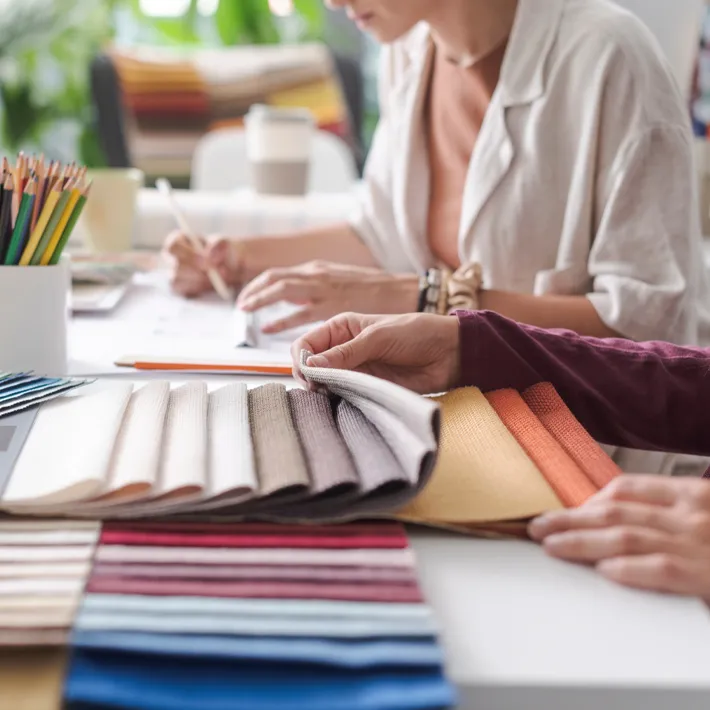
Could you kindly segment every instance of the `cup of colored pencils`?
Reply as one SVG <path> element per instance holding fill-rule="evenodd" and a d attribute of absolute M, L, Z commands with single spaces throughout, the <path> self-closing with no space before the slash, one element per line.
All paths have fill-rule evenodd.
<path fill-rule="evenodd" d="M 84 168 L 74 164 L 66 165 L 20 154 L 13 165 L 4 157 L 0 169 L 0 254 L 0 371 L 34 371 L 39 375 L 62 376 L 68 372 L 67 340 L 71 281 L 69 261 L 63 253 L 88 197 L 89 189 Z"/>
<path fill-rule="evenodd" d="M 57 265 L 80 216 L 89 194 L 90 186 L 86 179 L 86 169 L 75 164 L 65 165 L 55 161 L 46 163 L 44 157 L 25 156 L 21 152 L 12 166 L 6 157 L 2 159 L 0 194 L 0 266 L 40 266 Z"/>

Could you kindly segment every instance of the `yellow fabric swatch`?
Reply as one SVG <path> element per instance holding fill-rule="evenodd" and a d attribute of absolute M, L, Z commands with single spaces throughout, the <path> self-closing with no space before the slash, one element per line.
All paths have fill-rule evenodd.
<path fill-rule="evenodd" d="M 528 518 L 563 506 L 543 476 L 502 422 L 478 388 L 464 388 L 453 391 L 437 399 L 441 406 L 442 430 L 439 457 L 430 482 L 415 500 L 397 513 L 397 518 L 424 524 L 463 525 Z"/>
<path fill-rule="evenodd" d="M 67 658 L 67 649 L 42 649 L 13 648 L 0 650 L 0 708 L 10 710 L 60 710 L 61 706 L 62 690 Z"/>

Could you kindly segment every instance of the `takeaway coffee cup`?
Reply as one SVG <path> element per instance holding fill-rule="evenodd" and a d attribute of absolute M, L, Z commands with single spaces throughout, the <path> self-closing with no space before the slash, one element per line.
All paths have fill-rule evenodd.
<path fill-rule="evenodd" d="M 245 118 L 247 153 L 252 187 L 257 194 L 268 195 L 302 195 L 307 194 L 314 127 L 314 121 L 310 112 L 304 109 L 280 109 L 255 104 Z"/>

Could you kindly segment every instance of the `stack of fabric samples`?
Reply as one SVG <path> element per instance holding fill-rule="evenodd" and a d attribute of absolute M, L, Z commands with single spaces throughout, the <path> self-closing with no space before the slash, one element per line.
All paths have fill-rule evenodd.
<path fill-rule="evenodd" d="M 481 534 L 525 535 L 525 521 L 547 511 L 582 504 L 621 472 L 577 421 L 550 384 L 542 383 L 523 393 L 505 391 L 483 394 L 476 388 L 457 389 L 440 398 L 428 399 L 361 373 L 303 368 L 304 375 L 330 394 L 273 384 L 248 390 L 245 384 L 234 384 L 211 391 L 200 381 L 174 387 L 163 381 L 138 386 L 131 383 L 97 383 L 78 396 L 70 396 L 26 414 L 31 421 L 17 421 L 18 445 L 0 456 L 0 506 L 13 514 L 109 519 L 166 516 L 197 519 L 335 522 L 378 516 Z"/>
<path fill-rule="evenodd" d="M 269 46 L 244 46 L 180 53 L 155 48 L 115 49 L 109 56 L 116 69 L 127 119 L 125 129 L 129 153 L 134 166 L 142 169 L 150 176 L 189 177 L 192 155 L 200 138 L 209 130 L 232 125 L 242 125 L 244 116 L 253 104 L 258 103 L 281 108 L 306 108 L 311 110 L 318 126 L 350 141 L 352 137 L 346 105 L 331 55 L 325 46 L 316 44 Z"/>
<path fill-rule="evenodd" d="M 0 524 L 0 647 L 17 646 L 41 646 L 46 647 L 66 645 L 73 622 L 91 567 L 91 563 L 100 531 L 100 524 L 92 521 L 68 521 L 64 520 L 42 521 L 1 519 Z M 0 703 L 0 707 L 18 707 Z"/>
<path fill-rule="evenodd" d="M 2 614 L 2 645 L 15 644 L 16 652 L 0 655 L 0 678 L 9 677 L 0 690 L 1 707 L 31 707 L 50 710 L 62 706 L 79 710 L 231 710 L 235 708 L 286 710 L 432 710 L 455 705 L 454 690 L 444 675 L 444 661 L 431 611 L 422 598 L 415 573 L 415 560 L 401 525 L 383 522 L 326 527 L 306 527 L 259 524 L 218 525 L 162 522 L 105 524 L 97 546 L 98 523 L 6 521 L 0 527 L 0 555 L 17 566 L 14 576 L 0 579 Z M 40 687 L 21 687 L 17 678 L 37 677 Z M 57 678 L 66 676 L 61 699 Z M 65 647 L 68 655 L 51 651 L 51 646 Z M 9 561 L 0 568 L 7 575 Z"/>

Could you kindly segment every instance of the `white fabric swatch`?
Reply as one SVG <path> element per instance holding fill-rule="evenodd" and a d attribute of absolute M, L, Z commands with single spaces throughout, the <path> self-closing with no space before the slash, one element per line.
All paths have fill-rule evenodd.
<path fill-rule="evenodd" d="M 59 504 L 82 500 L 96 494 L 105 482 L 114 445 L 126 407 L 133 389 L 133 384 L 115 384 L 95 392 L 64 398 L 43 405 L 37 415 L 35 422 L 16 464 L 2 500 L 3 505 L 8 508 L 41 504 Z"/>
<path fill-rule="evenodd" d="M 204 490 L 207 479 L 207 406 L 208 400 L 206 383 L 191 382 L 170 391 L 161 455 L 161 461 L 158 484 L 156 488 L 157 495 L 169 495 L 174 493 L 199 492 Z"/>
<path fill-rule="evenodd" d="M 128 500 L 143 497 L 150 494 L 157 481 L 164 430 L 171 385 L 167 382 L 152 382 L 138 389 L 132 394 L 115 447 L 105 488 L 96 504 L 124 503 Z"/>
<path fill-rule="evenodd" d="M 210 497 L 228 494 L 241 497 L 251 495 L 259 487 L 256 475 L 249 418 L 248 391 L 246 384 L 233 384 L 210 393 L 208 408 L 208 489 L 206 493 Z"/>
<path fill-rule="evenodd" d="M 412 567 L 416 563 L 413 554 L 409 549 L 384 550 L 380 549 L 366 550 L 355 549 L 341 550 L 322 549 L 318 550 L 274 548 L 262 549 L 238 548 L 206 548 L 103 545 L 98 548 L 96 555 L 98 561 L 203 564 L 246 564 L 277 565 L 281 564 L 339 566 L 383 566 Z M 4 552 L 0 547 L 0 562 Z"/>

